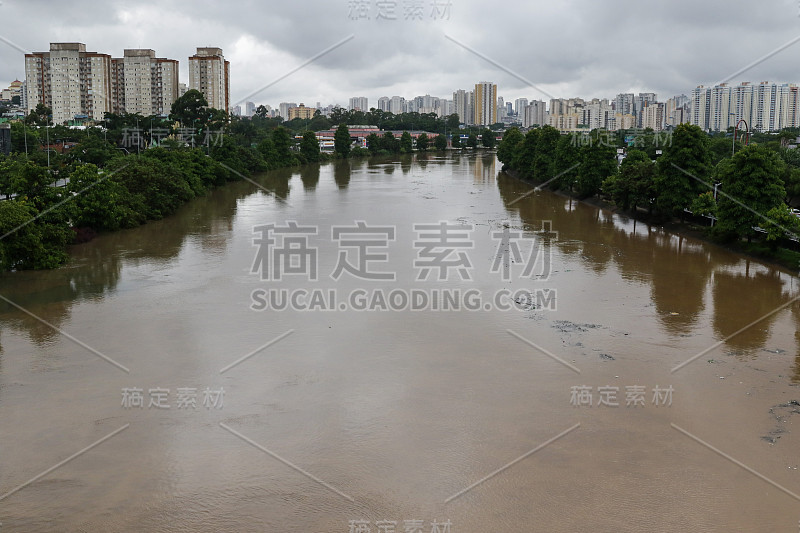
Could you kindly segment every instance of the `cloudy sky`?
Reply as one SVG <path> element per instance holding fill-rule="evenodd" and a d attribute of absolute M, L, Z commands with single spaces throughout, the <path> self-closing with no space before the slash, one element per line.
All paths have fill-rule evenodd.
<path fill-rule="evenodd" d="M 77 0 L 66 2 L 39 0 L 1 0 L 0 11 L 0 88 L 24 76 L 23 50 L 47 51 L 50 42 L 75 41 L 86 43 L 87 49 L 120 57 L 125 48 L 153 48 L 159 56 L 180 60 L 181 81 L 188 83 L 187 59 L 198 46 L 220 46 L 231 65 L 232 101 L 250 100 L 275 106 L 281 101 L 346 105 L 350 96 L 367 96 L 372 107 L 380 96 L 400 95 L 407 98 L 423 94 L 451 98 L 454 89 L 471 87 L 481 80 L 494 81 L 506 101 L 521 97 L 546 100 L 552 97 L 612 98 L 619 92 L 657 91 L 660 99 L 687 92 L 699 84 L 713 84 L 721 80 L 800 82 L 800 0 L 608 0 L 499 1 L 473 0 L 296 0 L 285 1 Z"/>

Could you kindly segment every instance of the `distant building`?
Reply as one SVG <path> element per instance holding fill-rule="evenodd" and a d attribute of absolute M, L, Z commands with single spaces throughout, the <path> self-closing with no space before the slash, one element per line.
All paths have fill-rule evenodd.
<path fill-rule="evenodd" d="M 389 111 L 391 100 L 389 97 L 383 96 L 385 97 L 380 97 L 378 100 L 378 105 L 377 109 L 387 112 Z"/>
<path fill-rule="evenodd" d="M 255 106 L 254 102 L 250 101 L 246 101 L 248 102 L 245 102 L 245 116 L 252 117 L 255 113 L 256 106 Z"/>
<path fill-rule="evenodd" d="M 776 131 L 786 128 L 800 128 L 800 87 L 794 84 L 778 84 L 765 81 L 755 85 L 745 81 L 734 88 L 723 83 L 714 87 L 699 86 L 692 91 L 690 106 L 691 123 L 707 131 L 722 131 L 734 126 L 742 119 L 746 121 L 750 128 L 759 131 Z"/>
<path fill-rule="evenodd" d="M 497 85 L 490 82 L 480 82 L 475 85 L 474 96 L 474 124 L 479 125 L 488 126 L 497 122 Z"/>
<path fill-rule="evenodd" d="M 352 111 L 355 110 L 366 112 L 369 111 L 369 105 L 367 97 L 351 97 L 349 100 L 348 110 Z"/>
<path fill-rule="evenodd" d="M 297 106 L 297 104 L 293 102 L 283 102 L 279 104 L 278 111 L 279 116 L 283 118 L 284 120 L 288 120 L 289 114 L 289 109 Z"/>
<path fill-rule="evenodd" d="M 663 103 L 650 103 L 642 109 L 641 128 L 650 128 L 656 131 L 660 131 L 664 129 L 665 125 L 664 120 L 664 112 L 665 108 Z"/>
<path fill-rule="evenodd" d="M 389 107 L 388 111 L 396 115 L 405 112 L 405 98 L 398 96 L 392 96 L 389 103 Z"/>
<path fill-rule="evenodd" d="M 295 107 L 290 107 L 288 110 L 288 115 L 286 120 L 292 120 L 296 118 L 304 119 L 304 120 L 313 118 L 316 108 L 306 108 L 302 102 L 299 106 Z"/>
<path fill-rule="evenodd" d="M 454 108 L 453 112 L 459 116 L 460 122 L 466 125 L 470 125 L 474 124 L 474 115 L 473 102 L 474 92 L 460 89 L 453 93 L 453 104 Z"/>
<path fill-rule="evenodd" d="M 23 82 L 16 80 L 11 83 L 7 89 L 0 91 L 0 100 L 11 102 L 15 98 L 19 98 L 21 102 Z"/>
<path fill-rule="evenodd" d="M 524 117 L 524 111 L 528 104 L 528 99 L 523 98 L 515 99 L 514 106 L 514 111 L 517 116 L 521 118 Z"/>
<path fill-rule="evenodd" d="M 546 102 L 534 100 L 525 105 L 523 113 L 522 122 L 523 127 L 527 128 L 535 126 L 542 126 L 547 124 Z"/>
<path fill-rule="evenodd" d="M 110 65 L 111 61 L 110 55 L 87 51 L 84 43 L 51 43 L 49 52 L 36 52 L 25 54 L 26 90 L 27 94 L 26 103 L 29 112 L 41 103 L 51 107 L 53 123 L 60 124 L 82 117 L 98 121 L 103 119 L 105 113 L 112 111 Z"/>
<path fill-rule="evenodd" d="M 189 88 L 197 90 L 202 93 L 210 107 L 228 112 L 230 111 L 230 63 L 224 59 L 222 49 L 214 47 L 198 47 L 195 55 L 189 57 Z"/>

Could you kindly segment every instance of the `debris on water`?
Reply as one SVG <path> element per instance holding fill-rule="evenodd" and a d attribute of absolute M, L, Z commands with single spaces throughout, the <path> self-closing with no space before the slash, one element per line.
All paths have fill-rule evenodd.
<path fill-rule="evenodd" d="M 575 323 L 570 321 L 562 320 L 558 320 L 553 323 L 553 327 L 564 333 L 586 332 L 590 329 L 594 329 L 604 327 L 598 324 L 583 324 Z"/>
<path fill-rule="evenodd" d="M 762 350 L 769 353 L 778 354 L 782 354 L 786 353 L 786 350 L 780 349 L 775 349 L 773 350 L 767 349 Z"/>
<path fill-rule="evenodd" d="M 598 355 L 600 356 L 599 357 L 604 360 L 615 360 L 615 358 L 608 354 L 602 353 Z"/>
<path fill-rule="evenodd" d="M 670 312 L 671 317 L 672 316 L 676 316 L 680 314 L 677 312 Z"/>

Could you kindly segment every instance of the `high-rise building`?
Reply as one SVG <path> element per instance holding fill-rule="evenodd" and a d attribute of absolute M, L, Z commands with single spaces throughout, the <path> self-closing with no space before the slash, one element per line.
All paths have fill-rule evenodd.
<path fill-rule="evenodd" d="M 230 63 L 224 59 L 222 48 L 210 47 L 198 47 L 195 55 L 189 57 L 189 88 L 200 91 L 204 96 L 210 107 L 228 112 L 230 111 Z"/>
<path fill-rule="evenodd" d="M 523 118 L 524 116 L 525 107 L 527 107 L 528 103 L 528 99 L 524 98 L 517 98 L 514 103 L 514 112 L 518 117 Z"/>
<path fill-rule="evenodd" d="M 634 100 L 634 114 L 637 119 L 637 125 L 641 128 L 643 118 L 644 108 L 648 106 L 651 103 L 655 103 L 657 100 L 657 93 L 639 93 L 637 97 Z"/>
<path fill-rule="evenodd" d="M 389 107 L 389 112 L 390 112 L 396 115 L 405 112 L 406 108 L 405 98 L 398 96 L 392 96 L 390 100 Z"/>
<path fill-rule="evenodd" d="M 664 118 L 665 107 L 663 103 L 653 102 L 649 102 L 648 105 L 643 108 L 642 115 L 642 128 L 650 128 L 656 131 L 660 131 L 663 130 L 665 125 Z"/>
<path fill-rule="evenodd" d="M 506 114 L 506 108 L 505 103 L 503 97 L 499 96 L 498 98 L 497 96 L 496 120 L 501 122 L 505 118 Z"/>
<path fill-rule="evenodd" d="M 453 93 L 453 102 L 454 108 L 453 112 L 459 116 L 460 122 L 466 125 L 470 125 L 474 124 L 474 117 L 473 102 L 474 92 L 459 89 Z"/>
<path fill-rule="evenodd" d="M 584 125 L 591 130 L 599 128 L 604 129 L 609 129 L 609 120 L 613 118 L 615 114 L 610 103 L 606 98 L 601 100 L 596 98 L 582 106 L 580 124 Z"/>
<path fill-rule="evenodd" d="M 390 108 L 391 99 L 389 97 L 383 96 L 385 97 L 380 97 L 378 100 L 378 109 L 385 112 L 388 112 Z"/>
<path fill-rule="evenodd" d="M 497 85 L 490 82 L 480 82 L 475 85 L 474 96 L 474 124 L 479 125 L 488 126 L 497 122 Z"/>
<path fill-rule="evenodd" d="M 614 103 L 614 109 L 616 114 L 629 115 L 634 115 L 634 105 L 635 95 L 632 93 L 621 93 L 616 96 Z"/>
<path fill-rule="evenodd" d="M 112 108 L 115 113 L 137 113 L 144 116 L 157 115 L 169 115 L 173 102 L 179 97 L 178 60 L 158 58 L 152 49 L 125 49 L 123 58 L 112 58 L 111 63 Z"/>
<path fill-rule="evenodd" d="M 297 104 L 293 102 L 281 102 L 279 105 L 278 112 L 279 116 L 283 118 L 284 120 L 288 120 L 289 114 L 289 109 L 297 106 Z"/>
<path fill-rule="evenodd" d="M 53 123 L 59 124 L 78 118 L 87 118 L 93 120 L 102 120 L 105 113 L 112 111 L 110 66 L 111 60 L 110 55 L 86 51 L 84 43 L 51 43 L 49 52 L 37 52 L 25 54 L 27 109 L 32 111 L 40 102 L 52 108 Z"/>
<path fill-rule="evenodd" d="M 365 112 L 369 111 L 369 105 L 367 97 L 351 97 L 349 100 L 348 111 L 356 110 Z"/>
<path fill-rule="evenodd" d="M 255 106 L 254 102 L 250 101 L 246 101 L 248 102 L 245 102 L 245 116 L 252 117 L 255 113 L 256 106 Z"/>
<path fill-rule="evenodd" d="M 798 110 L 800 103 L 800 87 L 794 84 L 777 84 L 765 81 L 755 85 L 745 82 L 735 87 L 722 84 L 712 87 L 699 86 L 692 91 L 690 122 L 707 131 L 723 131 L 736 125 L 740 120 L 744 120 L 750 128 L 759 131 L 776 131 L 786 128 L 800 127 L 800 114 Z"/>
<path fill-rule="evenodd" d="M 665 102 L 664 119 L 666 126 L 673 126 L 673 127 L 685 122 L 689 122 L 689 98 L 685 95 L 681 95 L 670 98 Z"/>
<path fill-rule="evenodd" d="M 546 102 L 534 100 L 524 106 L 522 119 L 523 121 L 523 127 L 528 128 L 534 126 L 542 126 L 548 123 L 547 121 Z"/>

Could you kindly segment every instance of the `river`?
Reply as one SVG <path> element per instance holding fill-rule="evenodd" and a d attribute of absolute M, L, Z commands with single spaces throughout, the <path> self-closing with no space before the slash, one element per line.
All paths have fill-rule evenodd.
<path fill-rule="evenodd" d="M 71 264 L 55 271 L 10 273 L 0 278 L 0 532 L 17 531 L 425 531 L 797 531 L 800 509 L 800 375 L 798 280 L 792 273 L 529 185 L 502 173 L 493 154 L 426 156 L 347 161 L 272 172 L 222 188 L 184 206 L 175 216 L 73 247 Z"/>

